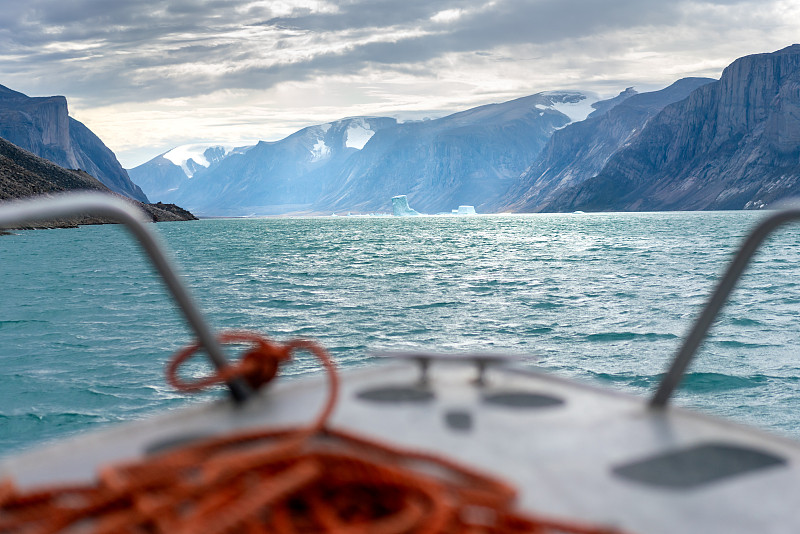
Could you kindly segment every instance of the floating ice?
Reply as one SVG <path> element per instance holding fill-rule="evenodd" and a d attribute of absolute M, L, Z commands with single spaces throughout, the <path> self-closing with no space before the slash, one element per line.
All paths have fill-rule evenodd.
<path fill-rule="evenodd" d="M 420 213 L 410 208 L 407 197 L 406 195 L 399 195 L 392 197 L 393 216 L 419 216 Z"/>

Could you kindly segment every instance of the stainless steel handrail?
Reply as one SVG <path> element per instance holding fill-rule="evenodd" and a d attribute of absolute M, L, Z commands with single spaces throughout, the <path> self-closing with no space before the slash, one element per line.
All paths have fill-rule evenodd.
<path fill-rule="evenodd" d="M 225 355 L 211 328 L 205 320 L 165 254 L 154 233 L 147 228 L 144 213 L 133 205 L 120 198 L 106 194 L 87 192 L 85 193 L 71 193 L 0 203 L 0 228 L 12 228 L 40 221 L 54 220 L 65 217 L 89 214 L 106 217 L 123 224 L 134 236 L 147 254 L 180 308 L 199 343 L 205 350 L 214 366 L 220 370 L 228 365 Z M 244 401 L 250 394 L 248 386 L 240 379 L 227 384 L 234 400 L 238 402 Z"/>
<path fill-rule="evenodd" d="M 761 221 L 745 240 L 712 294 L 671 364 L 649 404 L 651 408 L 661 409 L 665 407 L 673 391 L 680 383 L 698 348 L 706 336 L 713 322 L 758 248 L 767 237 L 782 225 L 800 219 L 800 209 L 789 209 L 774 214 Z"/>

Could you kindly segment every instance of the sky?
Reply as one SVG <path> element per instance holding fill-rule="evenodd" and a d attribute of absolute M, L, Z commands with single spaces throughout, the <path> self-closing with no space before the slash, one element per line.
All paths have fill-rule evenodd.
<path fill-rule="evenodd" d="M 439 117 L 456 111 L 548 90 L 575 89 L 610 97 L 631 86 L 640 91 L 656 90 L 686 76 L 719 77 L 724 67 L 740 56 L 777 50 L 800 41 L 800 0 L 391 0 L 176 0 L 0 0 L 0 84 L 32 96 L 65 95 L 72 115 L 89 127 L 113 150 L 125 168 L 134 167 L 180 144 L 209 142 L 237 146 L 280 139 L 303 127 L 358 115 L 394 116 L 403 120 Z"/>

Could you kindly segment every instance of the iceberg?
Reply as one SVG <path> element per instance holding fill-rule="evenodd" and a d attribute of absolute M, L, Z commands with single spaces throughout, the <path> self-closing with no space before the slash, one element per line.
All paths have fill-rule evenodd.
<path fill-rule="evenodd" d="M 398 195 L 393 197 L 392 198 L 392 207 L 394 216 L 418 216 L 421 214 L 409 207 L 407 196 L 405 195 Z"/>
<path fill-rule="evenodd" d="M 475 215 L 476 213 L 474 206 L 468 205 L 459 205 L 458 209 L 452 210 L 452 214 L 463 215 Z"/>

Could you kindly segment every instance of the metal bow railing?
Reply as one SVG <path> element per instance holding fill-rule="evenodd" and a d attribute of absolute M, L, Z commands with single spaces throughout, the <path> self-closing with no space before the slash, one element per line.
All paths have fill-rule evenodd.
<path fill-rule="evenodd" d="M 651 408 L 661 409 L 666 406 L 673 391 L 680 383 L 697 350 L 705 338 L 713 322 L 759 247 L 773 232 L 783 225 L 800 219 L 800 209 L 790 209 L 774 213 L 759 223 L 743 243 L 707 302 L 703 310 L 690 331 L 649 403 Z"/>

